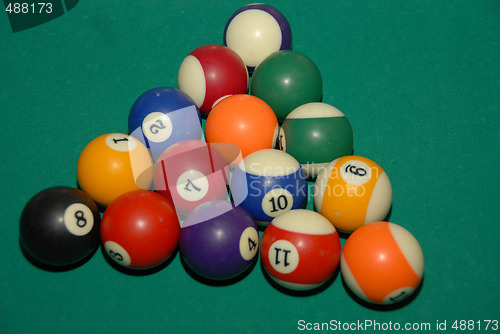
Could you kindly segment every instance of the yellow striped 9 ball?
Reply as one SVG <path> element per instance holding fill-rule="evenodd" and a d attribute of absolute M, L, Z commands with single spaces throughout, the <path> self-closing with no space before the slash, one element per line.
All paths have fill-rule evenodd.
<path fill-rule="evenodd" d="M 350 233 L 363 225 L 378 221 L 384 220 L 389 212 L 392 202 L 392 187 L 386 172 L 375 162 L 367 158 L 359 156 L 344 156 L 333 161 L 321 170 L 315 182 L 313 194 L 315 210 L 323 215 L 340 231 Z"/>

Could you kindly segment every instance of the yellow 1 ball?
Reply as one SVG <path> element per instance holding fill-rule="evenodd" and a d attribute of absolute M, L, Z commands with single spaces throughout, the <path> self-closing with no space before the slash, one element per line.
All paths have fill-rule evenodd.
<path fill-rule="evenodd" d="M 129 135 L 118 133 L 108 133 L 100 136 L 91 141 L 83 150 L 78 160 L 77 169 L 77 176 L 79 185 L 83 191 L 90 195 L 94 201 L 104 206 L 108 206 L 114 199 L 123 194 L 130 191 L 142 189 L 150 189 L 153 177 L 153 161 L 151 155 L 146 146 Z"/>

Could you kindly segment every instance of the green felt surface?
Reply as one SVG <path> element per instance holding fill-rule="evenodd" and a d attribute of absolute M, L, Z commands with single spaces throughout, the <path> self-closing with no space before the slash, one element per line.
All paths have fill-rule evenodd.
<path fill-rule="evenodd" d="M 108 132 L 127 132 L 127 114 L 135 99 L 143 92 L 156 86 L 176 86 L 177 68 L 191 50 L 203 44 L 220 43 L 226 21 L 245 1 L 109 1 L 81 0 L 71 11 L 48 23 L 13 34 L 6 13 L 0 13 L 0 170 L 1 174 L 0 275 L 0 333 L 299 333 L 299 321 L 348 323 L 369 320 L 385 323 L 431 323 L 447 321 L 449 331 L 454 320 L 475 320 L 500 319 L 499 221 L 498 217 L 500 116 L 500 3 L 496 1 L 325 1 L 270 1 L 288 18 L 293 30 L 293 48 L 309 56 L 317 65 L 323 77 L 323 101 L 334 105 L 347 116 L 354 130 L 354 153 L 371 158 L 385 168 L 393 184 L 394 198 L 390 220 L 410 230 L 422 245 L 426 262 L 423 285 L 416 298 L 402 307 L 389 310 L 368 307 L 349 296 L 340 274 L 316 295 L 300 296 L 285 294 L 267 281 L 258 262 L 251 272 L 241 280 L 225 286 L 208 285 L 193 278 L 185 270 L 178 255 L 159 271 L 146 275 L 129 275 L 108 264 L 100 250 L 85 264 L 70 271 L 54 272 L 35 267 L 24 257 L 19 246 L 19 218 L 24 204 L 37 192 L 52 185 L 76 185 L 76 162 L 82 149 L 91 139 Z"/>

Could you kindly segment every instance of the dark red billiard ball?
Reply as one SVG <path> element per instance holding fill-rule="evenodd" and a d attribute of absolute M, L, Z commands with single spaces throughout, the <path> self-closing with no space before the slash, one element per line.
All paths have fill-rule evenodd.
<path fill-rule="evenodd" d="M 169 258 L 176 248 L 180 232 L 180 224 L 173 205 L 169 200 L 154 192 L 145 190 L 136 190 L 120 196 L 107 207 L 103 215 L 101 226 L 101 239 L 106 254 L 120 265 L 133 269 L 147 269 L 159 265 Z"/>
<path fill-rule="evenodd" d="M 249 77 L 246 66 L 241 58 L 236 52 L 229 48 L 221 45 L 209 44 L 197 48 L 190 53 L 183 61 L 180 66 L 178 73 L 178 85 L 179 89 L 189 95 L 195 102 L 201 112 L 206 114 L 210 112 L 215 102 L 221 98 L 228 95 L 241 94 L 248 93 L 249 81 Z"/>
<path fill-rule="evenodd" d="M 40 192 L 30 199 L 24 208 L 20 221 L 20 240 L 25 250 L 35 259 L 45 264 L 53 266 L 66 266 L 74 264 L 86 258 L 99 244 L 99 232 L 100 216 L 98 208 L 90 196 L 78 189 L 64 186 L 59 186 L 46 189 Z"/>

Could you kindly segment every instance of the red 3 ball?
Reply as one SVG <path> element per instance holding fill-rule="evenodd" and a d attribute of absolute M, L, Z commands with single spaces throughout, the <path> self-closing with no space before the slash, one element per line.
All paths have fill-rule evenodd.
<path fill-rule="evenodd" d="M 202 113 L 208 114 L 216 101 L 225 96 L 230 95 L 247 93 L 249 86 L 249 77 L 247 68 L 240 56 L 230 48 L 221 45 L 209 44 L 197 48 L 187 55 L 179 67 L 178 76 L 178 87 L 192 98 Z"/>
<path fill-rule="evenodd" d="M 111 203 L 104 212 L 101 224 L 101 239 L 105 251 L 108 256 L 120 265 L 133 269 L 147 269 L 159 265 L 169 258 L 177 246 L 180 234 L 180 224 L 176 212 L 172 203 L 161 195 L 148 190 L 138 190 L 123 194 Z"/>
<path fill-rule="evenodd" d="M 337 232 L 333 226 L 325 217 L 311 210 L 297 209 L 287 212 L 275 218 L 265 230 L 262 237 L 260 251 L 263 267 L 272 279 L 284 287 L 293 290 L 310 290 L 320 286 L 333 276 L 339 264 L 341 252 L 340 240 Z"/>

